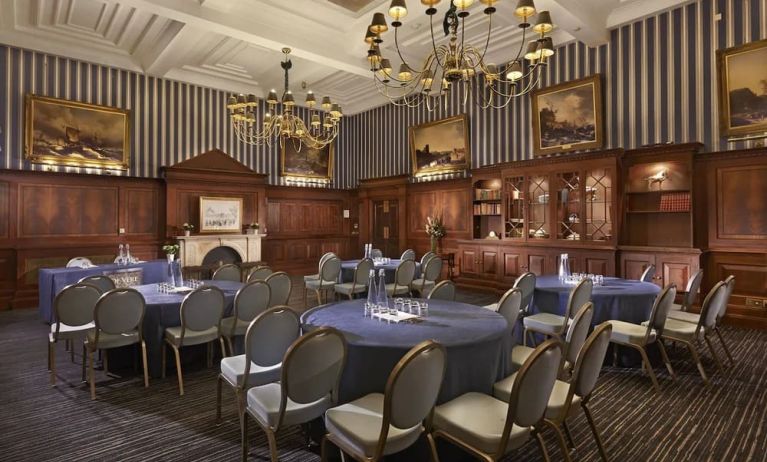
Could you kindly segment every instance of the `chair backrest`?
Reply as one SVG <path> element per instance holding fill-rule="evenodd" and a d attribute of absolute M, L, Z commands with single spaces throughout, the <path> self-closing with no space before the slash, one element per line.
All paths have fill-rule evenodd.
<path fill-rule="evenodd" d="M 645 282 L 652 282 L 654 276 L 656 271 L 656 268 L 654 264 L 651 264 L 646 267 L 644 271 L 640 277 L 640 281 Z"/>
<path fill-rule="evenodd" d="M 229 281 L 240 282 L 242 278 L 240 269 L 237 265 L 233 264 L 225 264 L 215 270 L 212 276 L 213 280 Z"/>
<path fill-rule="evenodd" d="M 536 275 L 531 272 L 527 272 L 517 277 L 512 287 L 522 290 L 522 302 L 521 306 L 523 311 L 529 312 L 531 303 L 535 288 L 536 280 Z"/>
<path fill-rule="evenodd" d="M 402 260 L 396 269 L 395 276 L 395 281 L 397 285 L 402 286 L 409 286 L 412 282 L 415 275 L 416 265 L 414 260 Z"/>
<path fill-rule="evenodd" d="M 282 389 L 279 418 L 277 428 L 281 422 L 288 398 L 297 403 L 311 403 L 329 395 L 333 403 L 337 402 L 340 379 L 346 361 L 347 347 L 345 339 L 339 331 L 331 327 L 321 327 L 304 335 L 295 341 L 288 349 L 283 359 L 281 382 Z"/>
<path fill-rule="evenodd" d="M 69 260 L 66 265 L 66 268 L 88 268 L 93 266 L 91 260 L 86 257 L 76 257 Z"/>
<path fill-rule="evenodd" d="M 318 273 L 320 272 L 323 264 L 327 259 L 334 257 L 338 258 L 336 254 L 333 252 L 326 252 L 326 253 L 322 255 L 319 261 L 318 266 Z"/>
<path fill-rule="evenodd" d="M 702 281 L 703 275 L 703 270 L 697 270 L 687 282 L 686 291 L 684 295 L 682 306 L 683 305 L 683 310 L 688 311 L 692 307 L 697 297 L 700 286 Z"/>
<path fill-rule="evenodd" d="M 367 285 L 369 281 L 369 276 L 370 270 L 374 269 L 374 262 L 369 258 L 365 258 L 360 260 L 355 269 L 354 282 L 358 285 Z"/>
<path fill-rule="evenodd" d="M 102 331 L 108 334 L 120 334 L 138 331 L 141 339 L 143 317 L 145 312 L 145 300 L 142 294 L 133 288 L 117 288 L 104 293 L 98 301 L 94 310 L 94 319 L 96 328 L 95 341 L 98 346 L 99 335 Z"/>
<path fill-rule="evenodd" d="M 437 400 L 445 373 L 447 352 L 443 346 L 432 340 L 427 340 L 418 344 L 405 354 L 393 369 L 389 376 L 384 393 L 384 423 L 381 431 L 387 431 L 389 422 L 396 428 L 405 429 L 412 428 L 425 420 L 429 415 Z"/>
<path fill-rule="evenodd" d="M 439 258 L 433 257 L 427 261 L 426 264 L 421 266 L 422 276 L 425 280 L 435 282 L 439 279 L 442 269 L 442 260 Z"/>
<path fill-rule="evenodd" d="M 249 283 L 256 280 L 264 280 L 273 273 L 272 269 L 267 266 L 260 266 L 251 271 L 251 272 L 247 279 Z"/>
<path fill-rule="evenodd" d="M 455 284 L 450 280 L 445 280 L 436 284 L 434 288 L 428 293 L 427 299 L 444 300 L 455 301 L 455 291 L 456 293 Z"/>
<path fill-rule="evenodd" d="M 580 307 L 576 313 L 574 318 L 568 327 L 565 339 L 564 351 L 563 355 L 564 359 L 572 364 L 574 364 L 580 351 L 583 346 L 591 326 L 591 322 L 593 318 L 594 306 L 593 302 L 588 302 Z"/>
<path fill-rule="evenodd" d="M 234 316 L 238 319 L 243 321 L 250 322 L 267 309 L 269 305 L 271 290 L 268 284 L 263 281 L 258 280 L 247 283 L 239 289 L 235 297 L 233 305 Z"/>
<path fill-rule="evenodd" d="M 660 337 L 663 333 L 666 321 L 676 296 L 676 288 L 674 284 L 668 284 L 656 297 L 648 320 L 644 343 L 648 343 L 653 330 L 656 332 L 656 336 Z"/>
<path fill-rule="evenodd" d="M 604 361 L 612 330 L 612 324 L 605 322 L 595 328 L 591 335 L 587 338 L 577 357 L 571 381 L 574 387 L 574 393 L 580 397 L 587 397 L 593 392 Z"/>
<path fill-rule="evenodd" d="M 421 267 L 424 267 L 427 262 L 432 258 L 437 256 L 437 254 L 431 251 L 427 251 L 422 257 L 420 261 Z"/>
<path fill-rule="evenodd" d="M 412 249 L 406 249 L 402 254 L 400 258 L 400 260 L 411 260 L 415 261 L 416 255 L 415 251 Z"/>
<path fill-rule="evenodd" d="M 57 335 L 59 322 L 70 326 L 81 326 L 89 323 L 94 320 L 94 309 L 97 302 L 102 294 L 98 287 L 88 284 L 78 283 L 66 287 L 57 294 L 54 300 L 54 310 L 57 326 Z"/>
<path fill-rule="evenodd" d="M 188 294 L 183 300 L 180 308 L 180 312 L 182 331 L 182 341 L 186 329 L 197 331 L 203 331 L 219 325 L 223 314 L 225 299 L 223 292 L 219 288 L 212 286 L 201 286 Z"/>
<path fill-rule="evenodd" d="M 557 376 L 562 354 L 561 344 L 557 340 L 551 339 L 540 344 L 530 355 L 516 374 L 509 399 L 508 412 L 498 454 L 504 454 L 513 423 L 522 427 L 529 427 L 539 424 L 544 417 L 551 393 Z"/>
<path fill-rule="evenodd" d="M 300 336 L 300 320 L 296 313 L 286 306 L 278 306 L 266 310 L 258 315 L 248 327 L 245 337 L 245 369 L 242 386 L 247 388 L 247 379 L 250 373 L 251 362 L 262 367 L 269 367 L 279 364 L 283 359 L 288 349 Z"/>
<path fill-rule="evenodd" d="M 341 269 L 341 260 L 336 257 L 331 257 L 326 259 L 323 263 L 319 273 L 320 281 L 326 282 L 324 281 L 336 282 L 340 273 Z"/>
<path fill-rule="evenodd" d="M 578 310 L 585 304 L 591 301 L 592 290 L 593 286 L 593 280 L 585 278 L 574 287 L 570 293 L 567 306 L 566 305 L 565 322 Z"/>
<path fill-rule="evenodd" d="M 709 292 L 705 298 L 702 305 L 698 325 L 696 331 L 697 335 L 702 327 L 707 330 L 713 328 L 716 322 L 717 316 L 722 307 L 723 302 L 727 296 L 727 285 L 725 281 L 719 281 Z"/>
<path fill-rule="evenodd" d="M 513 330 L 521 313 L 523 295 L 521 290 L 518 288 L 511 288 L 503 294 L 498 304 L 498 313 L 502 315 L 506 320 L 508 325 L 508 328 Z"/>
<path fill-rule="evenodd" d="M 269 285 L 271 290 L 269 306 L 287 305 L 289 300 L 292 287 L 292 283 L 288 274 L 281 271 L 270 274 L 266 279 L 267 284 Z"/>
<path fill-rule="evenodd" d="M 381 250 L 379 249 L 372 249 L 371 252 L 371 258 L 382 258 L 383 256 L 383 254 Z"/>
<path fill-rule="evenodd" d="M 723 281 L 727 286 L 725 297 L 717 314 L 716 319 L 717 323 L 723 318 L 726 313 L 730 297 L 733 292 L 735 285 L 735 275 L 730 275 Z"/>
<path fill-rule="evenodd" d="M 87 276 L 79 280 L 79 283 L 83 283 L 92 285 L 97 287 L 103 294 L 116 287 L 114 281 L 110 277 L 103 275 L 90 275 L 92 276 Z"/>

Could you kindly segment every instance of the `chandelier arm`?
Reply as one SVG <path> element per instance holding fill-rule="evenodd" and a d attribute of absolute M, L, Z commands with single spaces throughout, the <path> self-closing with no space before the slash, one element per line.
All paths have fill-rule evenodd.
<path fill-rule="evenodd" d="M 440 67 L 444 68 L 444 64 L 440 61 L 439 60 L 437 49 L 434 32 L 433 25 L 433 16 L 435 15 L 430 15 L 430 23 L 431 41 L 434 55 Z"/>
<path fill-rule="evenodd" d="M 488 14 L 488 29 L 485 46 L 483 51 L 480 57 L 480 63 L 484 63 L 484 58 L 489 47 L 489 43 L 491 34 L 492 26 L 492 14 Z"/>

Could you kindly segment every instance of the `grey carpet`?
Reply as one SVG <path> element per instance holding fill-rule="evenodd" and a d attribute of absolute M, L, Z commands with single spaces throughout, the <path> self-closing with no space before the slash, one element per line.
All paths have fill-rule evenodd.
<path fill-rule="evenodd" d="M 0 312 L 0 461 L 230 461 L 239 459 L 239 431 L 231 393 L 224 391 L 224 421 L 219 427 L 214 424 L 216 369 L 189 368 L 185 372 L 185 397 L 179 397 L 173 370 L 165 380 L 151 380 L 149 389 L 142 388 L 140 379 L 128 371 L 123 379 L 110 378 L 98 372 L 97 401 L 91 401 L 86 387 L 79 382 L 79 365 L 70 363 L 62 344 L 58 350 L 59 386 L 50 388 L 46 368 L 46 326 L 38 320 L 34 310 Z M 726 370 L 726 375 L 718 374 L 706 351 L 703 362 L 712 379 L 711 388 L 705 388 L 685 349 L 671 350 L 672 361 L 680 377 L 673 383 L 664 370 L 657 369 L 663 393 L 654 393 L 646 376 L 638 369 L 604 368 L 591 405 L 612 461 L 767 461 L 767 348 L 767 332 L 729 328 L 724 331 L 736 357 L 736 365 Z M 299 429 L 288 429 L 278 435 L 281 461 L 318 461 L 320 457 L 305 448 Z M 577 461 L 600 461 L 584 417 L 580 414 L 569 420 L 578 447 L 572 458 Z M 267 460 L 265 437 L 251 424 L 251 460 Z M 531 443 L 512 453 L 508 460 L 542 461 L 536 445 Z M 460 300 L 484 305 L 497 297 L 486 293 L 459 291 Z M 545 434 L 552 460 L 562 460 L 551 434 Z M 294 289 L 291 305 L 302 311 L 301 289 Z"/>

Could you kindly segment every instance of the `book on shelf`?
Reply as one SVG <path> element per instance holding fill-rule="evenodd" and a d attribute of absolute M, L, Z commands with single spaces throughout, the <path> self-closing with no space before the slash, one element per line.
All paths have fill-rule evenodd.
<path fill-rule="evenodd" d="M 475 189 L 475 200 L 501 200 L 501 189 Z"/>
<path fill-rule="evenodd" d="M 688 192 L 676 192 L 674 193 L 662 193 L 660 200 L 660 205 L 659 210 L 663 212 L 686 212 L 690 211 L 691 204 L 690 193 Z"/>
<path fill-rule="evenodd" d="M 479 203 L 474 205 L 474 215 L 501 215 L 501 203 Z"/>

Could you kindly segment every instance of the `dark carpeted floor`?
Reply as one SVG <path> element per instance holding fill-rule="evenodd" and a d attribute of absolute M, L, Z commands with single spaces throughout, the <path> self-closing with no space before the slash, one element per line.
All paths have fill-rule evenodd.
<path fill-rule="evenodd" d="M 150 388 L 144 389 L 139 378 L 128 372 L 123 379 L 110 378 L 98 372 L 97 401 L 91 401 L 86 387 L 80 383 L 80 365 L 71 363 L 60 344 L 57 363 L 59 374 L 58 386 L 50 388 L 46 368 L 46 325 L 39 321 L 35 310 L 0 312 L 0 461 L 238 461 L 239 431 L 231 393 L 225 392 L 225 420 L 219 427 L 214 424 L 216 368 L 187 368 L 185 372 L 185 397 L 178 397 L 175 375 L 171 370 L 165 380 L 150 380 Z M 767 461 L 767 332 L 729 328 L 724 331 L 732 346 L 737 363 L 723 375 L 717 373 L 711 360 L 704 354 L 704 364 L 712 379 L 711 388 L 704 387 L 685 349 L 671 350 L 671 357 L 679 376 L 675 383 L 658 367 L 663 393 L 655 394 L 640 369 L 604 368 L 591 405 L 612 461 Z M 299 429 L 287 429 L 279 434 L 280 457 L 285 461 L 319 461 L 318 455 L 306 449 Z M 596 461 L 600 460 L 583 415 L 569 420 L 578 447 L 572 458 L 576 461 Z M 264 436 L 252 424 L 250 460 L 268 460 Z M 541 461 L 537 446 L 531 443 L 510 455 L 509 460 Z M 482 304 L 493 301 L 493 294 L 460 291 L 459 300 Z M 553 460 L 562 460 L 550 433 L 545 436 Z M 299 285 L 291 300 L 293 307 L 303 309 Z"/>

